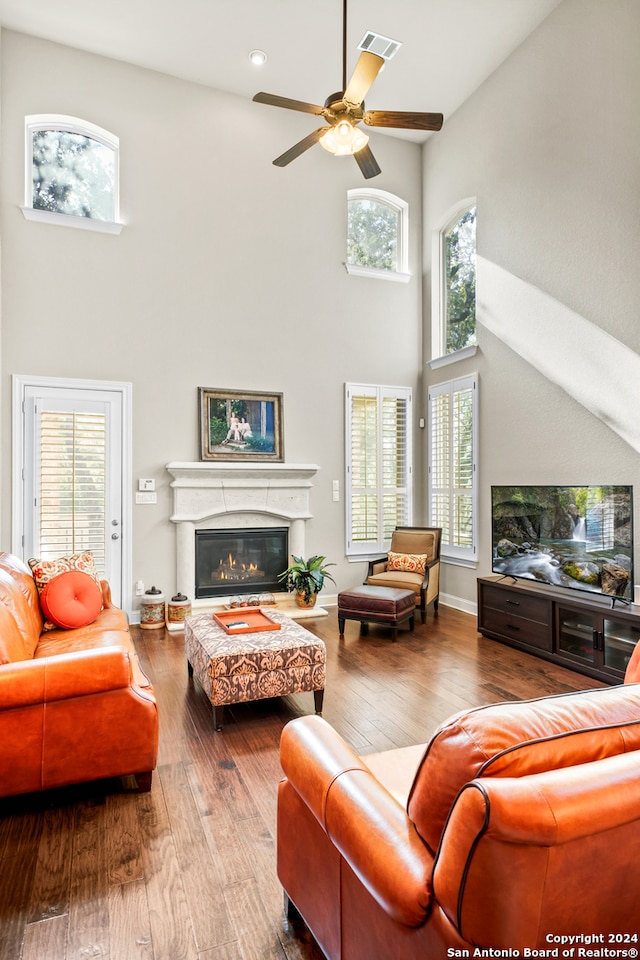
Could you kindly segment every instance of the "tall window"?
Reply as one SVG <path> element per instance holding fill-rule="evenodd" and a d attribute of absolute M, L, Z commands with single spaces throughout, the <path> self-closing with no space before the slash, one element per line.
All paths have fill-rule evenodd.
<path fill-rule="evenodd" d="M 475 201 L 465 201 L 446 222 L 445 226 L 438 231 L 434 253 L 432 299 L 432 354 L 434 358 L 450 355 L 476 344 L 476 208 Z"/>
<path fill-rule="evenodd" d="M 442 527 L 442 557 L 455 561 L 475 561 L 477 557 L 477 428 L 478 383 L 476 375 L 439 384 L 430 388 L 428 395 L 429 446 L 428 465 L 429 507 L 431 525 Z"/>
<path fill-rule="evenodd" d="M 388 549 L 392 533 L 396 526 L 410 524 L 412 517 L 412 466 L 411 417 L 412 393 L 410 388 L 346 384 L 346 556 L 375 555 Z"/>
<path fill-rule="evenodd" d="M 52 222 L 88 226 L 94 229 L 119 227 L 118 172 L 118 137 L 95 125 L 73 117 L 54 115 L 39 115 L 25 117 L 26 144 L 25 149 L 25 204 L 23 211 L 28 219 L 48 219 Z"/>
<path fill-rule="evenodd" d="M 360 188 L 348 191 L 347 222 L 347 256 L 346 265 L 348 272 L 391 279 L 408 280 L 408 206 L 406 202 L 388 192 L 371 188 Z"/>
<path fill-rule="evenodd" d="M 476 207 L 474 206 L 462 213 L 443 235 L 445 266 L 445 304 L 446 352 L 451 353 L 476 343 Z"/>

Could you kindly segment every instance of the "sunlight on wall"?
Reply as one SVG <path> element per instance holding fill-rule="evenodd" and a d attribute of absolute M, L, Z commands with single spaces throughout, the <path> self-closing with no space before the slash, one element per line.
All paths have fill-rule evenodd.
<path fill-rule="evenodd" d="M 528 362 L 607 425 L 636 450 L 640 453 L 640 417 L 638 413 L 638 385 L 640 381 L 640 356 L 597 326 L 532 285 L 522 280 L 495 264 L 477 256 L 477 318 L 480 323 Z"/>

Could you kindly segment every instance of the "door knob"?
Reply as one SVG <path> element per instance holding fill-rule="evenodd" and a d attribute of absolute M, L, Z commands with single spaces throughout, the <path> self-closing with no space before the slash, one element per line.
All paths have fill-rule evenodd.
<path fill-rule="evenodd" d="M 115 533 L 112 533 L 111 538 L 113 540 L 118 540 L 119 538 L 119 534 Z"/>

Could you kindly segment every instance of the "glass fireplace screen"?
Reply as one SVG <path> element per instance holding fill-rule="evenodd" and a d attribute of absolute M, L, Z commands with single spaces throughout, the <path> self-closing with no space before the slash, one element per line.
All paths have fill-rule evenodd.
<path fill-rule="evenodd" d="M 254 529 L 213 530 L 197 530 L 195 538 L 196 562 L 196 575 L 195 598 L 207 598 L 232 594 L 247 594 L 265 591 L 282 590 L 283 586 L 276 578 L 288 565 L 288 528 L 258 528 Z"/>

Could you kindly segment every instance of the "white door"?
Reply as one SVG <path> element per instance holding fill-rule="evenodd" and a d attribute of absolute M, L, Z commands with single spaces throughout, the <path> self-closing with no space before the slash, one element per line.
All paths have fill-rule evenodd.
<path fill-rule="evenodd" d="M 14 499 L 14 550 L 26 560 L 31 557 L 51 559 L 87 550 L 92 551 L 98 574 L 109 581 L 114 603 L 125 608 L 131 603 L 125 586 L 129 581 L 127 570 L 131 547 L 126 494 L 131 488 L 128 472 L 127 437 L 128 390 L 106 389 L 105 385 L 55 380 L 29 381 L 25 378 L 16 378 L 20 382 L 14 395 L 19 404 L 16 414 L 21 420 L 22 457 L 17 449 L 20 496 Z"/>

